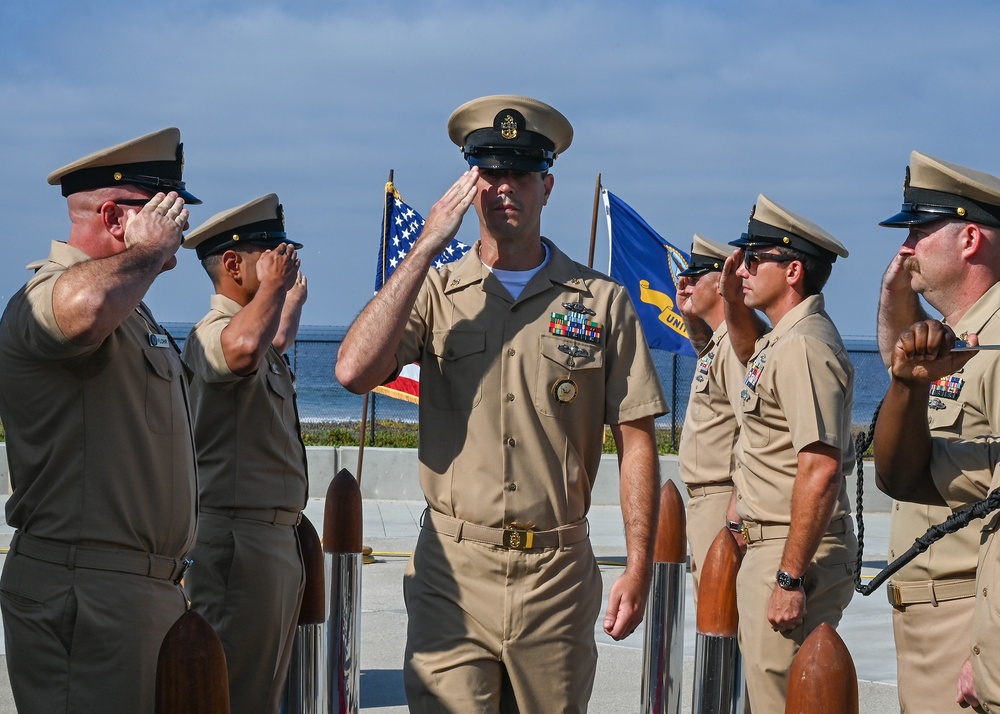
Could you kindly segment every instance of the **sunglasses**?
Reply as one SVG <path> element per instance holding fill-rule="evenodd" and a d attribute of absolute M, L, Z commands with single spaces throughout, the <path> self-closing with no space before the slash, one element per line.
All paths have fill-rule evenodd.
<path fill-rule="evenodd" d="M 744 251 L 743 263 L 746 270 L 752 273 L 756 271 L 756 266 L 760 263 L 764 262 L 785 263 L 791 262 L 797 260 L 797 258 L 780 254 L 762 253 L 750 250 Z"/>

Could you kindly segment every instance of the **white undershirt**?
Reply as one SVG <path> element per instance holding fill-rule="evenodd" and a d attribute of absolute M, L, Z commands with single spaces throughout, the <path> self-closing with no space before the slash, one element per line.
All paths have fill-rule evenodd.
<path fill-rule="evenodd" d="M 544 258 L 541 264 L 528 270 L 516 271 L 496 269 L 486 265 L 487 269 L 491 271 L 515 300 L 517 299 L 527 284 L 547 263 L 550 257 L 550 253 L 547 246 L 543 241 L 542 246 L 545 252 Z"/>

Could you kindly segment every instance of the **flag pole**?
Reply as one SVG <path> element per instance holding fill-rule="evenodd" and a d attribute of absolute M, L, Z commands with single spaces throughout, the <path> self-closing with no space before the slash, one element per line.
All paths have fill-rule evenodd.
<path fill-rule="evenodd" d="M 365 392 L 363 399 L 363 405 L 360 423 L 358 460 L 356 473 L 359 486 L 361 482 L 366 434 L 368 408 L 370 392 Z M 385 245 L 388 239 L 389 225 L 391 214 L 389 207 L 389 195 L 387 191 L 384 201 L 384 208 L 382 242 L 382 248 L 381 252 L 382 262 L 380 268 L 384 283 L 385 261 Z M 394 170 L 390 169 L 387 185 L 392 184 L 394 179 Z"/>
<path fill-rule="evenodd" d="M 597 175 L 593 208 L 592 225 L 590 240 L 588 263 L 588 267 L 593 268 L 597 225 L 598 219 L 598 213 L 601 189 L 601 174 L 600 171 Z"/>

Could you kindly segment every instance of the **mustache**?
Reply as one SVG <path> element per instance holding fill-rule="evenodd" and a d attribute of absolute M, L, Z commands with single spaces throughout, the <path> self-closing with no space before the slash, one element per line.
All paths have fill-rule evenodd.
<path fill-rule="evenodd" d="M 921 272 L 920 267 L 920 263 L 915 257 L 909 257 L 905 259 L 904 258 L 903 267 L 910 272 L 919 274 Z"/>

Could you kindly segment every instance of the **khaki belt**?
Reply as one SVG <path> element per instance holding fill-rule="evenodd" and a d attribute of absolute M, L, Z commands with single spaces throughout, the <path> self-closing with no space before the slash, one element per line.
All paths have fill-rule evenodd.
<path fill-rule="evenodd" d="M 179 582 L 193 561 L 186 559 L 176 559 L 151 553 L 136 551 L 115 551 L 83 546 L 67 545 L 54 541 L 34 537 L 19 531 L 13 535 L 9 552 L 58 565 L 64 565 L 69 569 L 79 568 L 128 573 L 152 578 Z"/>
<path fill-rule="evenodd" d="M 250 509 L 242 508 L 222 509 L 201 506 L 199 510 L 204 514 L 258 521 L 276 525 L 298 526 L 301 521 L 303 513 L 279 509 Z"/>
<path fill-rule="evenodd" d="M 731 492 L 733 487 L 733 481 L 707 484 L 694 484 L 686 485 L 687 492 L 690 497 L 701 497 L 723 493 Z"/>
<path fill-rule="evenodd" d="M 589 525 L 586 519 L 556 529 L 545 531 L 536 531 L 528 529 L 486 527 L 451 517 L 427 508 L 421 517 L 421 527 L 454 538 L 456 542 L 466 540 L 518 550 L 561 547 L 582 541 L 589 536 Z"/>
<path fill-rule="evenodd" d="M 910 582 L 900 581 L 887 583 L 887 595 L 889 603 L 894 607 L 904 607 L 908 605 L 931 603 L 935 605 L 939 602 L 974 597 L 976 592 L 976 581 L 972 579 L 957 580 L 923 581 Z"/>
<path fill-rule="evenodd" d="M 790 529 L 790 525 L 776 524 L 764 524 L 744 520 L 741 533 L 748 544 L 765 540 L 786 538 Z M 847 532 L 848 526 L 851 521 L 849 515 L 831 522 L 824 535 L 837 535 Z"/>

